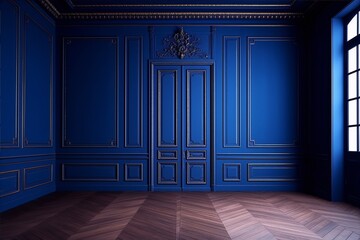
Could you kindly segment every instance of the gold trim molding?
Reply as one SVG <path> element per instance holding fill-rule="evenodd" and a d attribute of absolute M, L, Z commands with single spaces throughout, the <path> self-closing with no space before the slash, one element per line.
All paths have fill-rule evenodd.
<path fill-rule="evenodd" d="M 52 3 L 48 0 L 40 0 L 41 5 L 56 18 L 58 18 L 62 15 L 61 14 Z"/>
<path fill-rule="evenodd" d="M 167 11 L 159 12 L 82 12 L 78 13 L 66 12 L 61 12 L 48 0 L 39 0 L 40 4 L 51 14 L 57 19 L 70 20 L 143 20 L 182 19 L 258 19 L 292 19 L 303 18 L 304 14 L 296 12 L 190 12 L 165 12 Z M 184 8 L 197 7 L 207 8 L 212 7 L 228 7 L 232 8 L 237 7 L 292 7 L 297 0 L 293 0 L 287 4 L 154 4 L 156 5 L 148 4 L 132 4 L 122 5 L 118 4 L 86 5 L 74 5 L 74 7 L 86 7 L 90 8 L 95 7 L 157 7 L 163 8 L 170 7 Z"/>
<path fill-rule="evenodd" d="M 220 3 L 210 4 L 191 3 L 189 4 L 180 3 L 156 4 L 115 4 L 76 4 L 71 0 L 66 0 L 66 3 L 72 8 L 125 8 L 134 7 L 139 8 L 155 7 L 159 8 L 178 7 L 184 8 L 199 7 L 205 8 L 212 7 L 253 7 L 260 8 L 277 7 L 286 8 L 291 7 L 295 4 L 297 0 L 289 0 L 288 3 L 262 3 L 257 4 L 249 3 L 238 3 L 229 4 L 231 3 L 225 4 Z M 47 0 L 40 0 L 46 2 L 50 5 L 53 5 Z"/>
<path fill-rule="evenodd" d="M 303 18 L 303 13 L 286 13 L 282 12 L 276 13 L 264 13 L 254 12 L 250 13 L 236 12 L 114 12 L 110 13 L 64 13 L 58 18 L 68 20 L 74 19 L 81 20 L 133 20 L 145 20 L 150 19 L 154 20 L 171 19 L 233 19 L 292 19 Z"/>
<path fill-rule="evenodd" d="M 295 3 L 298 0 L 293 0 L 288 3 L 280 4 L 265 4 L 267 3 L 261 4 L 220 4 L 196 4 L 198 3 L 190 4 L 75 4 L 71 1 L 73 0 L 68 0 L 72 7 L 77 8 L 111 8 L 115 7 L 118 8 L 139 7 L 159 7 L 163 8 L 172 7 L 180 7 L 184 8 L 191 7 L 207 7 L 205 8 L 212 7 L 255 7 L 259 8 L 278 7 L 292 7 Z"/>
<path fill-rule="evenodd" d="M 153 4 L 150 3 L 146 4 L 147 3 L 139 4 L 106 4 L 74 4 L 73 0 L 67 0 L 68 5 L 73 8 L 110 8 L 117 7 L 115 8 L 142 7 L 159 7 L 163 8 L 170 7 L 181 7 L 185 8 L 190 7 L 207 7 L 205 8 L 212 7 L 262 7 L 266 8 L 271 7 L 291 7 L 294 5 L 297 0 L 289 0 L 288 3 L 277 3 L 279 4 L 273 3 L 236 3 L 230 4 L 232 3 L 219 3 L 211 4 L 191 3 L 185 4 L 181 3 Z"/>

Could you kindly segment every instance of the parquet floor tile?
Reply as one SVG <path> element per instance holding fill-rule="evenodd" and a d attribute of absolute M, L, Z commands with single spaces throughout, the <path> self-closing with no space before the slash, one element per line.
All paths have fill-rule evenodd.
<path fill-rule="evenodd" d="M 0 219 L 0 239 L 51 240 L 78 240 L 82 239 L 91 240 L 154 240 L 158 239 L 171 240 L 225 240 L 230 239 L 243 240 L 265 240 L 284 239 L 307 240 L 318 239 L 351 240 L 360 239 L 360 209 L 347 204 L 330 202 L 311 196 L 299 193 L 255 192 L 184 192 L 178 193 L 166 192 L 66 192 L 52 194 L 1 214 Z"/>

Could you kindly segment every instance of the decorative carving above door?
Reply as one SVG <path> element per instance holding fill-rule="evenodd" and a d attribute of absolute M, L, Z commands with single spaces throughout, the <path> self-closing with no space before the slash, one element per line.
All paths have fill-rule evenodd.
<path fill-rule="evenodd" d="M 183 27 L 180 27 L 177 32 L 176 32 L 171 36 L 165 37 L 163 40 L 163 45 L 164 47 L 162 51 L 157 52 L 158 58 L 173 57 L 177 57 L 181 59 L 187 57 L 191 57 L 208 58 L 208 54 L 207 54 L 202 50 L 198 47 L 200 40 L 184 31 Z"/>

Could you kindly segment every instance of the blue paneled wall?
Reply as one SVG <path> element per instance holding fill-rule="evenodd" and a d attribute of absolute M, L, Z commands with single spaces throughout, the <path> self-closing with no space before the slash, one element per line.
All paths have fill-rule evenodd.
<path fill-rule="evenodd" d="M 1 2 L 1 42 L 3 51 L 1 55 L 1 162 L 0 181 L 1 210 L 7 209 L 53 191 L 58 190 L 93 190 L 226 191 L 253 191 L 296 190 L 301 187 L 300 168 L 302 164 L 302 118 L 300 108 L 303 101 L 299 92 L 301 84 L 301 43 L 296 22 L 252 21 L 239 20 L 218 25 L 206 20 L 201 22 L 166 20 L 160 23 L 155 21 L 144 24 L 108 20 L 92 22 L 64 22 L 57 25 L 31 1 L 18 1 L 6 0 Z M 190 43 L 182 53 L 174 44 L 175 34 L 188 34 Z"/>
<path fill-rule="evenodd" d="M 255 26 L 220 27 L 216 29 L 216 43 L 222 47 L 217 47 L 216 58 L 217 65 L 215 91 L 215 140 L 214 161 L 215 181 L 213 186 L 215 190 L 247 191 L 258 190 L 294 190 L 300 187 L 299 171 L 301 162 L 300 140 L 300 98 L 299 94 L 300 78 L 299 72 L 301 67 L 299 53 L 301 40 L 297 38 L 296 28 L 292 26 Z"/>
<path fill-rule="evenodd" d="M 148 90 L 149 83 L 147 70 L 149 55 L 149 36 L 147 27 L 128 28 L 114 27 L 108 29 L 68 27 L 60 30 L 59 40 L 62 44 L 58 46 L 62 54 L 58 57 L 62 59 L 62 85 L 59 90 L 62 94 L 62 105 L 61 116 L 62 120 L 61 141 L 58 147 L 58 170 L 59 177 L 58 190 L 149 190 L 149 139 Z"/>
<path fill-rule="evenodd" d="M 5 0 L 0 2 L 1 46 L 0 75 L 1 84 L 0 93 L 1 101 L 0 140 L 0 211 L 10 208 L 55 191 L 55 158 L 54 135 L 54 68 L 55 22 L 42 11 L 38 6 L 26 1 L 19 1 Z"/>
<path fill-rule="evenodd" d="M 306 155 L 304 165 L 307 170 L 304 174 L 306 181 L 306 190 L 315 195 L 336 201 L 345 200 L 360 206 L 360 179 L 359 175 L 360 167 L 358 153 L 347 151 L 347 116 L 347 106 L 342 103 L 347 95 L 347 84 L 344 80 L 343 66 L 342 61 L 348 57 L 344 51 L 344 32 L 348 18 L 352 16 L 351 12 L 359 8 L 360 2 L 353 0 L 350 4 L 340 1 L 329 4 L 322 4 L 323 8 L 319 11 L 315 11 L 308 15 L 305 27 L 305 42 L 307 65 L 306 87 L 307 91 L 306 110 L 306 139 L 305 143 Z"/>
<path fill-rule="evenodd" d="M 62 142 L 58 149 L 59 182 L 58 187 L 62 190 L 102 189 L 115 190 L 230 190 L 234 191 L 269 190 L 294 190 L 299 188 L 300 142 L 300 98 L 299 94 L 300 76 L 300 42 L 295 25 L 247 25 L 225 26 L 210 25 L 196 26 L 191 24 L 167 26 L 153 24 L 148 26 L 106 24 L 106 28 L 95 25 L 65 25 L 59 28 L 59 39 L 62 43 Z M 187 55 L 182 59 L 178 55 L 169 53 L 168 44 L 179 31 L 180 27 L 196 41 L 197 54 Z M 200 85 L 183 71 L 191 66 L 197 72 L 207 66 L 209 79 L 205 89 L 192 93 L 201 97 L 196 101 L 187 101 L 193 88 Z M 209 145 L 204 150 L 187 142 L 190 135 L 201 142 L 209 139 Z M 203 125 L 209 127 L 209 133 L 200 134 Z M 202 91 L 206 92 L 209 99 L 202 103 Z M 188 186 L 194 178 L 195 185 Z M 197 112 L 191 112 L 193 104 Z M 204 106 L 208 107 L 203 116 Z"/>
<path fill-rule="evenodd" d="M 77 38 L 64 38 L 63 43 L 64 52 L 63 71 L 64 80 L 63 85 L 63 130 L 62 147 L 85 147 L 89 148 L 104 147 L 116 147 L 117 143 L 118 117 L 117 109 L 118 103 L 117 79 L 118 74 L 117 38 L 96 37 L 92 38 Z M 91 51 L 91 49 L 96 49 L 96 51 Z"/>

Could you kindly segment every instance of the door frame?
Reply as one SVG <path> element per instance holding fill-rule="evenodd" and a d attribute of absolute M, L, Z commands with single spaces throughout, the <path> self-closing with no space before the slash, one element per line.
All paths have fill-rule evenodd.
<path fill-rule="evenodd" d="M 155 155 L 154 151 L 155 145 L 154 139 L 155 135 L 154 130 L 154 111 L 154 81 L 155 83 L 154 74 L 154 70 L 155 66 L 209 66 L 210 68 L 210 134 L 210 188 L 212 192 L 214 190 L 215 176 L 215 135 L 215 82 L 215 62 L 212 60 L 175 60 L 149 60 L 149 78 L 150 82 L 149 93 L 149 110 L 148 119 L 150 129 L 149 140 L 149 170 L 148 174 L 149 178 L 149 191 L 154 191 L 154 187 L 156 179 L 154 179 L 154 171 L 156 171 L 154 164 L 154 159 Z"/>

